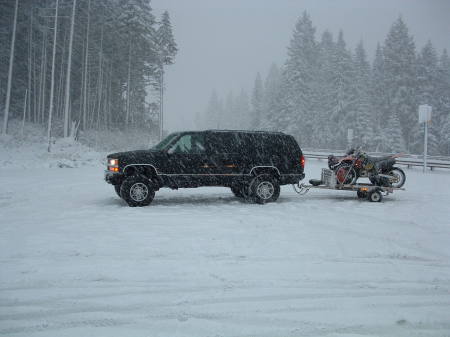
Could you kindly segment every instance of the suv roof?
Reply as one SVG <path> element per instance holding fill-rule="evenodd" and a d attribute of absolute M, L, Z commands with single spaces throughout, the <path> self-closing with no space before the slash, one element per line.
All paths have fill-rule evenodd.
<path fill-rule="evenodd" d="M 261 133 L 266 134 L 282 135 L 286 135 L 285 133 L 276 131 L 253 130 L 237 130 L 217 129 L 207 129 L 209 130 L 197 131 L 183 131 L 186 132 L 208 132 L 227 133 L 252 133 L 257 134 Z"/>

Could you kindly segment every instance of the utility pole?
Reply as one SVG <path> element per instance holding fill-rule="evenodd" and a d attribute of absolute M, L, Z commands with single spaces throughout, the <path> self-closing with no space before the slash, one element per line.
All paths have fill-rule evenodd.
<path fill-rule="evenodd" d="M 73 41 L 74 27 L 75 18 L 76 2 L 78 0 L 73 0 L 72 14 L 71 21 L 71 26 L 69 42 L 68 59 L 67 65 L 66 80 L 65 100 L 64 117 L 64 137 L 69 137 L 69 117 L 70 95 L 70 86 L 71 74 L 72 52 Z"/>
<path fill-rule="evenodd" d="M 16 36 L 17 17 L 18 7 L 18 0 L 16 0 L 14 16 L 13 31 L 12 37 L 10 54 L 9 67 L 6 98 L 5 108 L 4 121 L 2 131 L 3 134 L 7 134 L 8 121 L 10 104 L 11 86 L 14 57 L 15 42 Z"/>
<path fill-rule="evenodd" d="M 54 33 L 53 44 L 52 59 L 51 82 L 50 100 L 49 105 L 48 128 L 47 132 L 48 144 L 48 152 L 52 151 L 51 150 L 51 133 L 52 121 L 54 94 L 54 90 L 55 62 L 56 49 L 57 39 L 58 16 L 58 12 L 59 0 L 56 0 L 55 18 L 54 25 Z"/>

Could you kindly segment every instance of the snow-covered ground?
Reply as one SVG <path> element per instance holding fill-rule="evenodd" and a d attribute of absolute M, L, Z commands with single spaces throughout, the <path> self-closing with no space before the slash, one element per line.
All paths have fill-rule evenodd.
<path fill-rule="evenodd" d="M 352 192 L 312 191 L 306 196 L 298 197 L 289 186 L 284 187 L 279 202 L 265 206 L 249 204 L 237 199 L 226 188 L 204 188 L 174 191 L 161 190 L 148 208 L 129 208 L 103 180 L 103 168 L 99 166 L 67 169 L 37 167 L 24 169 L 8 168 L 0 170 L 0 336 L 193 336 L 409 336 L 450 336 L 450 172 L 442 171 L 423 174 L 418 170 L 407 170 L 407 190 L 387 197 L 381 204 L 358 200 Z M 307 179 L 319 176 L 325 162 L 307 161 Z"/>

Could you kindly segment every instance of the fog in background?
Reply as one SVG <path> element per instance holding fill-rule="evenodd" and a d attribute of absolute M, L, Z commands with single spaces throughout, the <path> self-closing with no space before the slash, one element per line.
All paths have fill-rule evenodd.
<path fill-rule="evenodd" d="M 305 9 L 309 14 L 316 28 L 316 36 L 318 40 L 325 29 L 329 29 L 336 38 L 339 30 L 343 29 L 345 41 L 352 50 L 361 38 L 371 59 L 378 42 L 382 42 L 393 22 L 401 14 L 415 39 L 417 51 L 430 39 L 439 52 L 446 47 L 450 51 L 450 0 L 379 0 L 375 1 L 363 0 L 279 0 L 275 1 L 259 0 L 230 0 L 226 1 L 212 0 L 153 0 L 152 5 L 157 14 L 166 9 L 170 12 L 174 33 L 179 49 L 175 64 L 167 68 L 165 103 L 165 128 L 170 131 L 196 128 L 194 123 L 196 112 L 204 110 L 212 91 L 216 89 L 219 93 L 226 94 L 230 89 L 236 93 L 243 87 L 250 93 L 258 70 L 264 77 L 272 62 L 282 65 L 286 58 L 286 51 L 296 21 Z"/>

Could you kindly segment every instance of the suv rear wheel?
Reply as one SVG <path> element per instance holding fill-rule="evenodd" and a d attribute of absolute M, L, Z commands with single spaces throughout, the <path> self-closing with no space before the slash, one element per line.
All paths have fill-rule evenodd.
<path fill-rule="evenodd" d="M 251 200 L 259 204 L 264 204 L 269 202 L 273 202 L 277 200 L 280 194 L 280 186 L 278 180 L 271 175 L 267 174 L 261 174 L 254 178 L 250 184 L 249 193 Z"/>
<path fill-rule="evenodd" d="M 120 190 L 120 194 L 122 198 L 126 201 L 129 206 L 134 207 L 140 207 L 149 205 L 153 200 L 155 195 L 155 191 L 152 185 L 149 180 L 141 176 L 131 176 L 124 180 L 121 186 Z"/>

